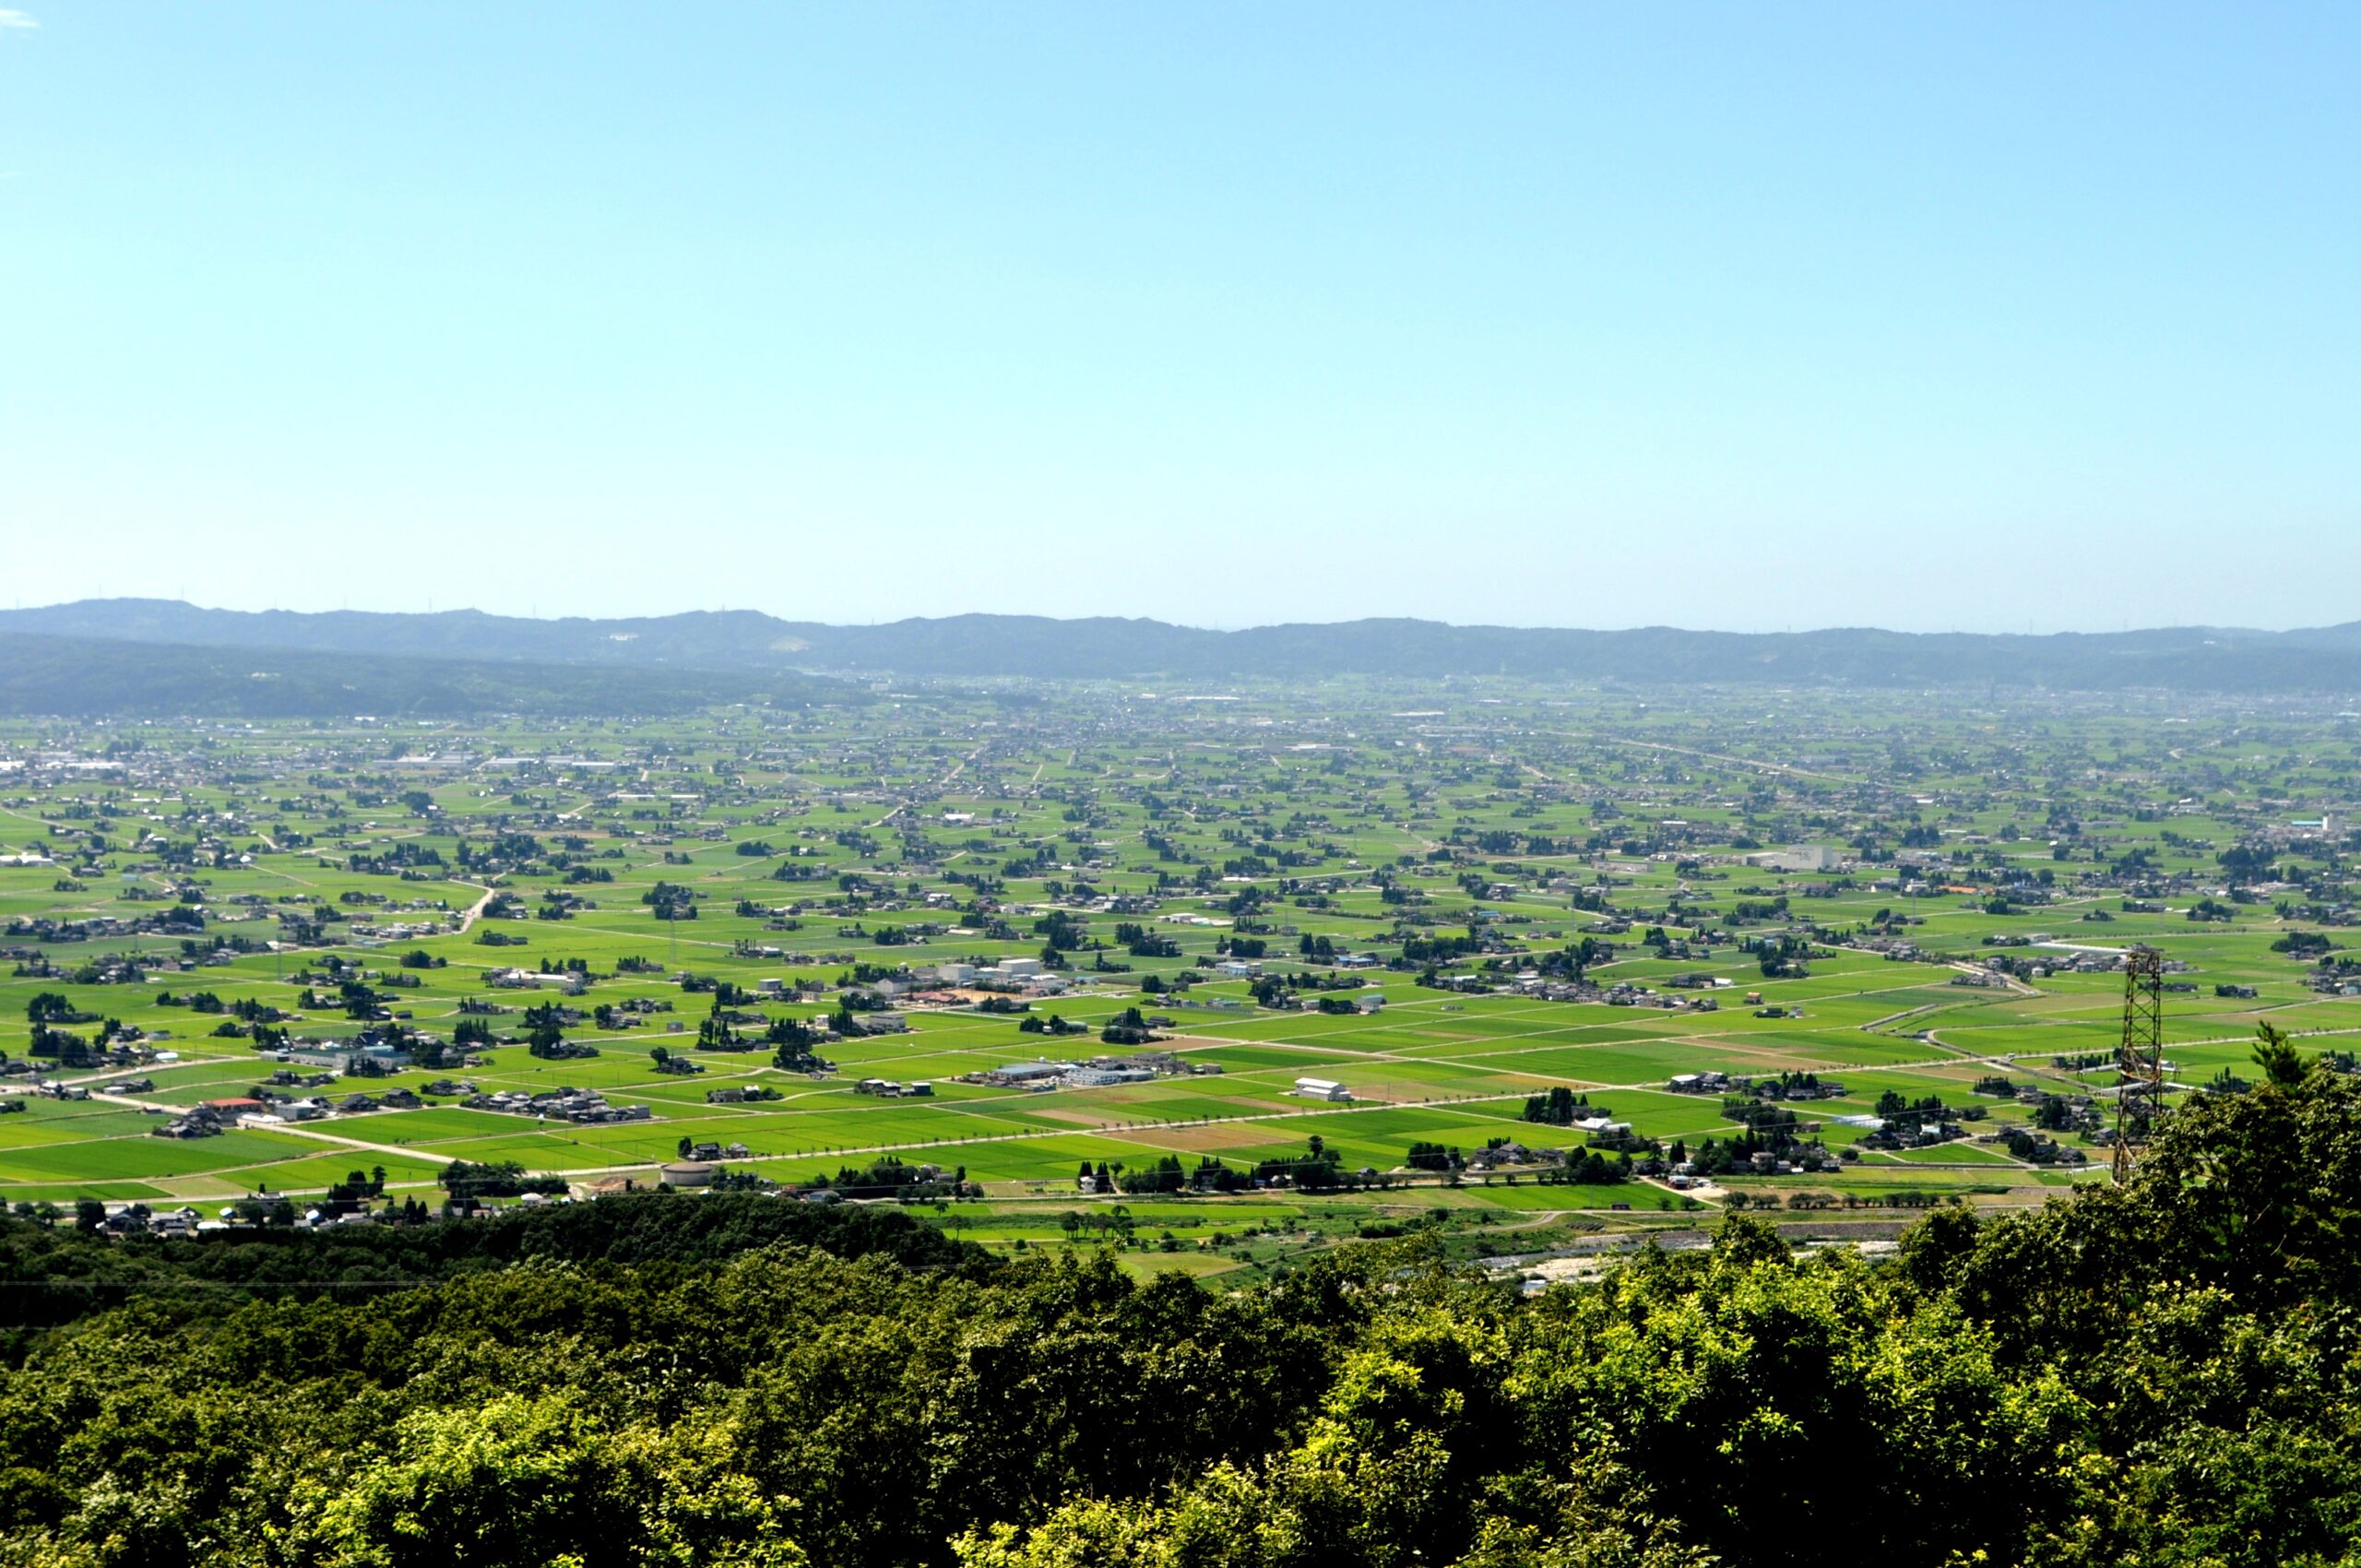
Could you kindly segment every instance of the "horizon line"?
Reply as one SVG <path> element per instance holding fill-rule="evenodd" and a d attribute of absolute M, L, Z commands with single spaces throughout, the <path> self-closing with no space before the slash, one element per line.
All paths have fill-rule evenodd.
<path fill-rule="evenodd" d="M 1874 634 L 1892 636 L 2047 639 L 2064 637 L 2109 637 L 2154 633 L 2211 633 L 2273 636 L 2341 629 L 2361 621 L 2281 626 L 2224 625 L 2201 623 L 2126 624 L 2111 630 L 2084 627 L 2014 630 L 1954 627 L 1938 630 L 1910 630 L 1862 623 L 1752 629 L 1651 622 L 1615 625 L 1464 622 L 1407 615 L 1363 615 L 1344 618 L 1215 625 L 1143 615 L 1055 615 L 1035 612 L 970 609 L 937 613 L 842 621 L 792 620 L 773 611 L 748 606 L 695 607 L 630 615 L 522 613 L 476 607 L 385 609 L 350 607 L 300 609 L 279 605 L 258 610 L 197 603 L 184 599 L 124 595 L 69 599 L 29 605 L 14 602 L 1 616 L 109 605 L 154 605 L 212 614 L 252 616 L 432 618 L 470 616 L 542 625 L 584 623 L 658 622 L 696 615 L 757 614 L 784 624 L 855 630 L 970 619 L 1022 620 L 1070 625 L 1097 621 L 1127 621 L 1223 636 L 1300 627 L 1342 627 L 1387 623 L 1468 631 L 1618 635 L 1650 632 L 1752 637 L 1801 637 L 1842 634 Z"/>

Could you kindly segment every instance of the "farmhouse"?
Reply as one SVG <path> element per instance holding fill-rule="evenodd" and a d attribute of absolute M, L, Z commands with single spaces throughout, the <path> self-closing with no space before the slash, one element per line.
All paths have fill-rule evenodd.
<path fill-rule="evenodd" d="M 471 1095 L 462 1102 L 469 1108 L 521 1115 L 553 1118 L 584 1124 L 607 1124 L 652 1119 L 652 1109 L 647 1105 L 611 1106 L 600 1094 L 575 1087 L 528 1094 L 518 1089 Z"/>
<path fill-rule="evenodd" d="M 508 968 L 491 970 L 486 977 L 486 983 L 500 989 L 555 989 L 567 995 L 580 995 L 587 987 L 587 977 L 574 971 L 539 972 Z"/>
<path fill-rule="evenodd" d="M 1157 1077 L 1154 1072 L 1142 1067 L 1129 1066 L 1085 1066 L 1071 1075 L 1068 1081 L 1078 1087 L 1103 1087 L 1152 1082 Z"/>
<path fill-rule="evenodd" d="M 1784 850 L 1751 853 L 1743 858 L 1745 864 L 1766 869 L 1794 872 L 1825 872 L 1836 869 L 1840 858 L 1837 850 L 1826 846 L 1815 845 L 1795 845 Z"/>
<path fill-rule="evenodd" d="M 1012 1064 L 990 1071 L 982 1076 L 985 1083 L 997 1087 L 1048 1087 L 1063 1080 L 1076 1070 L 1077 1063 L 1039 1061 L 1034 1063 Z"/>
<path fill-rule="evenodd" d="M 1298 1077 L 1293 1091 L 1297 1096 L 1332 1102 L 1349 1102 L 1353 1097 L 1347 1088 L 1341 1082 L 1315 1077 Z"/>

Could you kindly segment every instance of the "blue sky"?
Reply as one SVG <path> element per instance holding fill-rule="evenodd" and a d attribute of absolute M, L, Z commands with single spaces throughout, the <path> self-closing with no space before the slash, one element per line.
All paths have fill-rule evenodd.
<path fill-rule="evenodd" d="M 847 622 L 977 610 L 1142 614 L 1214 626 L 1393 613 L 1514 624 L 2042 630 L 2198 622 L 2278 626 L 2361 619 L 2361 7 L 1750 5 L 128 5 L 29 3 L 0 14 L 0 532 L 16 601 L 144 593 L 219 605 L 619 613 L 736 606 Z"/>

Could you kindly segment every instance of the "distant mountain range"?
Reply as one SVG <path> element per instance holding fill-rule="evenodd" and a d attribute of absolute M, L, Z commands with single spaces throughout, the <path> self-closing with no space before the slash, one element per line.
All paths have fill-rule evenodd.
<path fill-rule="evenodd" d="M 1788 634 L 1733 634 L 1653 628 L 1612 632 L 1467 626 L 1395 618 L 1214 632 L 1148 620 L 973 614 L 854 627 L 787 621 L 748 610 L 623 619 L 527 619 L 465 611 L 428 613 L 233 612 L 156 600 L 98 600 L 0 612 L 0 658 L 35 660 L 49 706 L 18 675 L 0 674 L 0 703 L 18 711 L 93 711 L 127 706 L 173 710 L 172 693 L 193 700 L 200 672 L 252 696 L 255 657 L 278 657 L 288 701 L 305 682 L 383 695 L 371 700 L 391 709 L 414 686 L 437 705 L 584 706 L 603 692 L 601 711 L 765 695 L 797 675 L 899 673 L 912 676 L 1194 680 L 1485 675 L 1644 683 L 1852 685 L 1908 688 L 1968 685 L 2095 691 L 2168 689 L 2214 693 L 2361 692 L 2361 623 L 2284 633 L 2200 627 L 2041 636 L 1833 629 Z M 40 658 L 68 644 L 115 647 L 104 679 L 77 658 Z M 161 685 L 136 672 L 125 644 L 184 650 L 142 664 Z M 293 656 L 338 656 L 342 662 L 310 662 Z M 524 701 L 497 701 L 504 686 Z"/>

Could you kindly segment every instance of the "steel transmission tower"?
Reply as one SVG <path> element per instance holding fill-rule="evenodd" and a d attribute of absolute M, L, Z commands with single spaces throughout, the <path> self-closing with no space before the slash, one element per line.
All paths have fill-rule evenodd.
<path fill-rule="evenodd" d="M 2118 1078 L 2112 1177 L 2118 1185 L 2130 1180 L 2136 1145 L 2144 1145 L 2165 1108 L 2164 1085 L 2162 990 L 2164 955 L 2155 948 L 2142 945 L 2131 948 L 2126 956 L 2122 1025 L 2118 1063 Z"/>

